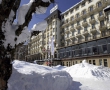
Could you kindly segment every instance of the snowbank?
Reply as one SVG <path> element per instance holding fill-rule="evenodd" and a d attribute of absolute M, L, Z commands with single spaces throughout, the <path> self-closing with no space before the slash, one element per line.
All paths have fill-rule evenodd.
<path fill-rule="evenodd" d="M 69 74 L 65 71 L 63 71 L 51 68 L 51 67 L 39 65 L 26 62 L 22 61 L 15 60 L 13 63 L 13 69 L 12 74 L 9 80 L 8 81 L 8 90 L 71 90 L 68 88 L 71 88 L 72 84 L 72 79 Z"/>
<path fill-rule="evenodd" d="M 70 67 L 64 68 L 64 70 L 66 70 L 73 78 L 74 80 L 74 77 L 79 78 L 79 77 L 82 78 L 87 78 L 97 80 L 110 80 L 110 68 L 105 67 L 101 66 L 96 66 L 88 63 L 84 60 L 82 63 L 74 65 Z"/>
<path fill-rule="evenodd" d="M 61 70 L 65 68 L 67 68 L 67 66 L 64 66 L 58 65 L 52 68 L 56 69 Z"/>

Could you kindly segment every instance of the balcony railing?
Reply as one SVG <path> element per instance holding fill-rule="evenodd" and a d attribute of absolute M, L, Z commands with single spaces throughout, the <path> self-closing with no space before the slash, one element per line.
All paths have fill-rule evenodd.
<path fill-rule="evenodd" d="M 81 27 L 80 23 L 79 25 L 76 25 L 75 27 L 76 29 L 80 29 Z"/>
<path fill-rule="evenodd" d="M 96 28 L 93 28 L 89 30 L 91 31 L 89 32 L 93 33 L 97 32 Z"/>
<path fill-rule="evenodd" d="M 100 25 L 99 28 L 100 31 L 103 31 L 107 29 L 107 26 L 105 25 Z"/>
<path fill-rule="evenodd" d="M 99 22 L 100 21 L 105 19 L 105 16 L 103 15 L 99 16 L 98 17 Z"/>
<path fill-rule="evenodd" d="M 89 19 L 89 23 L 93 24 L 97 21 L 95 19 Z"/>
<path fill-rule="evenodd" d="M 83 31 L 83 35 L 88 35 L 89 33 L 87 30 L 85 31 Z"/>
<path fill-rule="evenodd" d="M 83 27 L 87 27 L 88 25 L 88 23 L 83 21 L 82 25 Z"/>

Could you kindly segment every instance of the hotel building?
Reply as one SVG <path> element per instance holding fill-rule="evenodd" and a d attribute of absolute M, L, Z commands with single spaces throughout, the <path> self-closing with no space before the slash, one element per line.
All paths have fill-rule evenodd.
<path fill-rule="evenodd" d="M 48 16 L 45 20 L 47 20 L 48 24 L 48 25 L 47 29 L 42 33 L 44 33 L 42 37 L 43 37 L 43 43 L 42 48 L 45 48 L 43 49 L 48 50 L 49 46 L 48 43 L 50 38 L 54 36 L 55 53 L 53 61 L 54 66 L 55 65 L 62 64 L 60 65 L 70 66 L 82 62 L 82 60 L 86 59 L 88 63 L 96 65 L 101 65 L 105 66 L 110 67 L 110 10 L 109 6 L 107 9 L 106 7 L 110 5 L 110 0 L 83 0 L 81 1 L 64 12 L 61 13 L 59 10 L 56 10 Z M 32 54 L 35 55 L 35 53 L 39 53 L 39 46 L 37 50 L 38 50 L 38 52 L 34 51 L 34 45 L 32 49 L 32 45 L 34 44 L 31 44 L 30 49 L 32 50 L 28 51 Z M 43 58 L 46 59 L 48 59 L 48 53 L 43 52 L 41 53 L 45 53 Z M 39 40 L 35 39 L 36 42 L 39 42 Z M 33 38 L 32 42 L 35 40 Z M 35 44 L 38 45 L 42 45 L 40 44 Z M 35 60 L 34 58 L 31 59 Z"/>
<path fill-rule="evenodd" d="M 64 47 L 58 48 L 58 52 L 59 56 L 58 57 L 61 62 L 62 65 L 70 66 L 82 62 L 82 60 L 86 59 L 90 64 L 107 66 L 110 67 L 110 30 L 109 25 L 110 27 L 110 22 L 107 22 L 107 19 L 105 13 L 103 9 L 110 5 L 110 1 L 108 0 L 83 0 L 78 3 L 61 14 L 62 20 L 61 32 L 64 32 L 62 33 L 61 34 L 63 39 L 62 40 L 62 46 L 64 43 Z M 110 21 L 110 16 L 109 19 Z"/>

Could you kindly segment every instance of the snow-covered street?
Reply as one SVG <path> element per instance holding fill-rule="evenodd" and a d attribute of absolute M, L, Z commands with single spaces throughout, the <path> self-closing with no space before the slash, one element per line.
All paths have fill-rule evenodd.
<path fill-rule="evenodd" d="M 74 65 L 70 67 L 63 66 L 59 65 L 52 68 L 51 67 L 35 64 L 22 61 L 15 60 L 13 63 L 13 72 L 8 82 L 8 90 L 110 90 L 110 84 L 109 86 L 110 80 L 110 68 L 102 67 L 104 66 L 96 66 L 89 64 L 84 60 L 82 63 Z"/>

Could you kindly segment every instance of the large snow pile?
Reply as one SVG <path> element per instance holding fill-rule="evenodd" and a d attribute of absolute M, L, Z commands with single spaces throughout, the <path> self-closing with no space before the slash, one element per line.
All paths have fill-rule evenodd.
<path fill-rule="evenodd" d="M 72 85 L 72 79 L 69 74 L 65 71 L 63 71 L 51 68 L 51 67 L 39 65 L 26 62 L 22 61 L 15 60 L 13 63 L 13 69 L 12 74 L 9 80 L 8 81 L 8 90 L 70 90 L 70 89 Z"/>
<path fill-rule="evenodd" d="M 74 77 L 79 78 L 80 77 L 81 78 L 85 78 L 97 80 L 110 80 L 110 68 L 105 67 L 101 66 L 97 66 L 87 63 L 85 59 L 82 63 L 74 65 L 70 67 L 64 68 L 64 70 L 66 70 L 73 78 L 74 80 Z"/>

